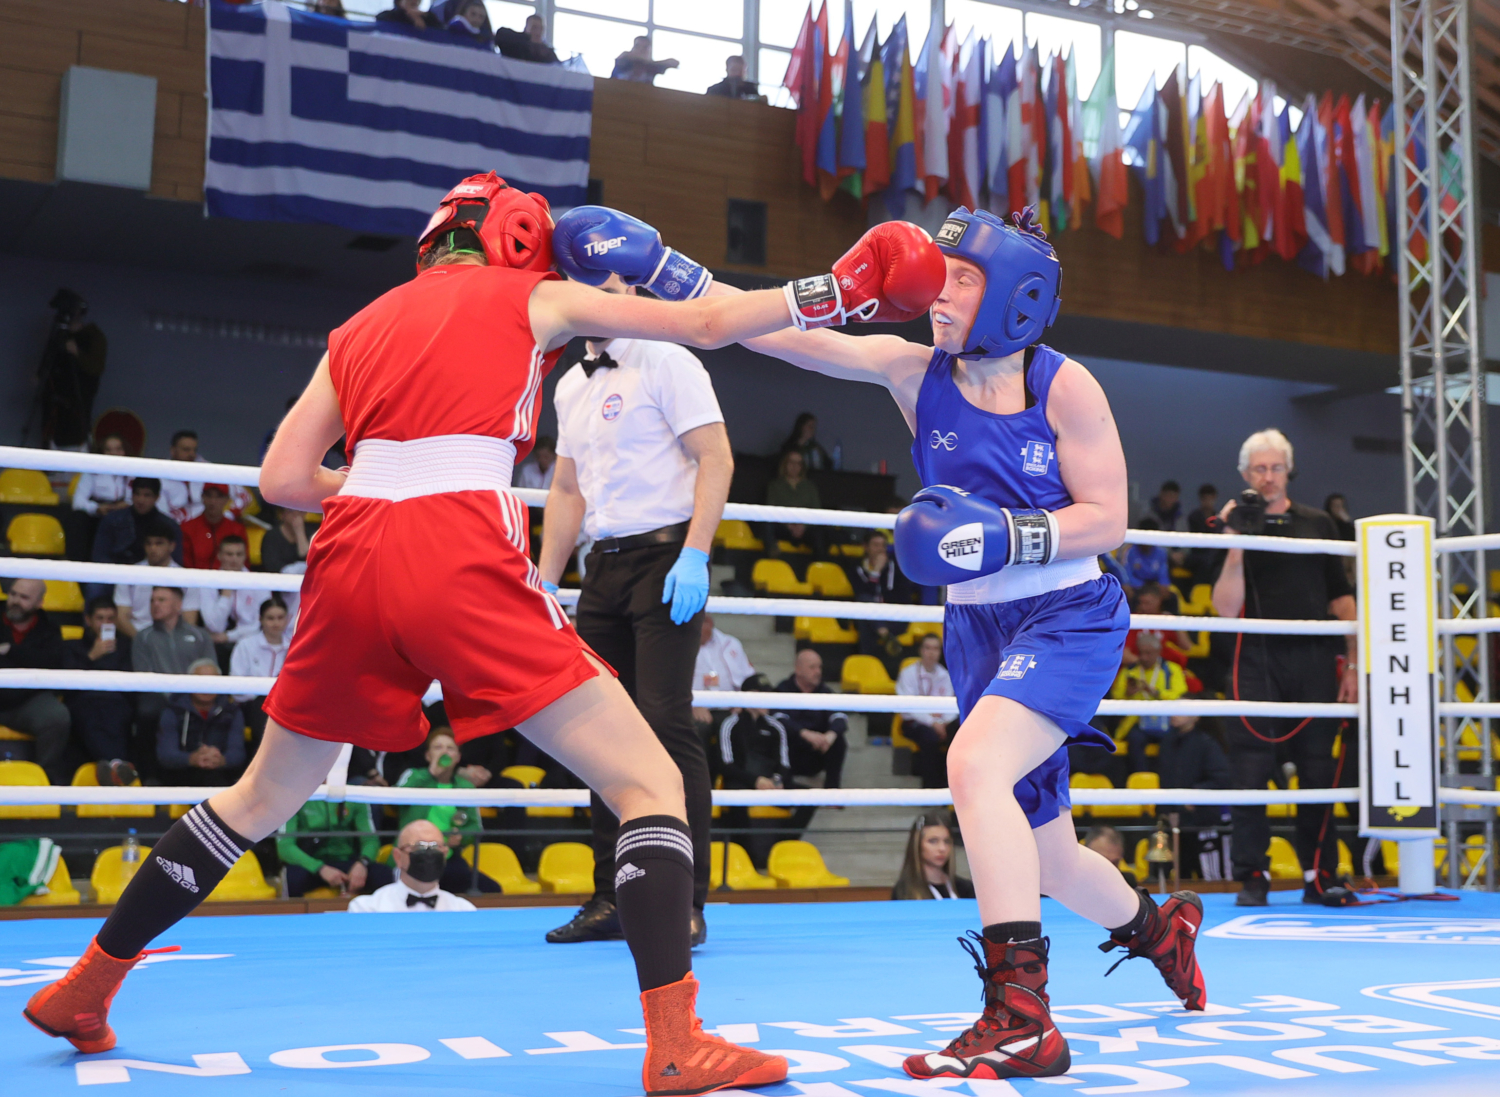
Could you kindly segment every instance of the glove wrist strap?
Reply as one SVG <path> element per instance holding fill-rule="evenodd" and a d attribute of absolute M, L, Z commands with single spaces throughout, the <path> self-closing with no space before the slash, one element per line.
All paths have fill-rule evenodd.
<path fill-rule="evenodd" d="M 652 293 L 665 300 L 682 301 L 694 299 L 706 293 L 713 280 L 712 276 L 706 268 L 674 249 L 666 248 L 651 275 L 641 284 Z"/>
<path fill-rule="evenodd" d="M 792 319 L 797 329 L 803 331 L 845 323 L 842 297 L 837 281 L 831 273 L 788 282 L 783 289 Z"/>
<path fill-rule="evenodd" d="M 1010 539 L 1008 565 L 1029 564 L 1049 565 L 1055 559 L 1059 545 L 1059 534 L 1055 514 L 1039 509 L 1006 509 L 1005 512 Z"/>

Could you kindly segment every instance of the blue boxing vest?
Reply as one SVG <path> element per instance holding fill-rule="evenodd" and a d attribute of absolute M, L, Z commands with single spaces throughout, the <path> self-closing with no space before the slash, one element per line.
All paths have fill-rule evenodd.
<path fill-rule="evenodd" d="M 1055 448 L 1056 439 L 1046 415 L 1050 385 L 1065 357 L 1048 346 L 1037 345 L 1025 378 L 1026 388 L 1037 400 L 1033 406 L 1007 416 L 978 409 L 962 395 L 952 377 L 953 355 L 935 349 L 917 399 L 912 456 L 923 486 L 939 484 L 957 487 L 1006 508 L 1038 508 L 1050 511 L 1062 509 L 1073 502 L 1061 479 Z"/>

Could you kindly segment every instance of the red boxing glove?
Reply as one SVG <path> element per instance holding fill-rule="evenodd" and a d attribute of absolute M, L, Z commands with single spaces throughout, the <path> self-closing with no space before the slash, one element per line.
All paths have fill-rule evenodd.
<path fill-rule="evenodd" d="M 923 229 L 909 222 L 893 221 L 872 228 L 834 264 L 832 274 L 798 280 L 787 285 L 785 291 L 794 323 L 801 330 L 842 324 L 852 321 L 900 322 L 913 319 L 927 310 L 941 291 L 946 278 L 946 264 L 942 253 Z"/>

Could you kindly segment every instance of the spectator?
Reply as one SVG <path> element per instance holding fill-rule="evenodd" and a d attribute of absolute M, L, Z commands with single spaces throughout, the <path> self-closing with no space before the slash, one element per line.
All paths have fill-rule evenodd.
<path fill-rule="evenodd" d="M 545 21 L 540 15 L 531 15 L 526 19 L 523 31 L 519 32 L 503 27 L 495 31 L 495 44 L 503 56 L 540 63 L 558 63 L 558 58 L 553 48 L 545 42 Z"/>
<path fill-rule="evenodd" d="M 428 19 L 430 25 L 445 27 L 463 10 L 469 6 L 472 0 L 434 0 L 429 6 Z M 483 33 L 487 39 L 494 37 L 487 10 L 481 12 Z"/>
<path fill-rule="evenodd" d="M 791 432 L 781 448 L 781 454 L 794 451 L 803 455 L 805 468 L 810 471 L 819 471 L 833 468 L 832 459 L 816 438 L 818 422 L 816 416 L 808 412 L 803 412 L 798 415 Z"/>
<path fill-rule="evenodd" d="M 222 538 L 233 536 L 244 542 L 247 535 L 244 525 L 234 519 L 225 516 L 229 495 L 227 486 L 220 484 L 203 484 L 201 491 L 202 512 L 182 525 L 182 562 L 187 568 L 216 569 L 220 567 L 218 549 Z"/>
<path fill-rule="evenodd" d="M 158 507 L 161 511 L 180 525 L 202 512 L 201 483 L 168 479 L 161 481 Z M 179 430 L 172 436 L 169 459 L 174 461 L 195 462 L 199 460 L 198 451 L 199 440 L 195 430 Z"/>
<path fill-rule="evenodd" d="M 283 507 L 278 510 L 276 524 L 266 531 L 261 546 L 262 570 L 269 572 L 286 572 L 289 567 L 306 561 L 310 543 L 305 514 L 297 510 Z"/>
<path fill-rule="evenodd" d="M 913 760 L 913 767 L 925 788 L 947 788 L 946 763 L 947 746 L 960 723 L 957 717 L 950 718 L 938 713 L 903 713 L 903 734 L 919 745 Z M 919 659 L 902 669 L 897 677 L 896 694 L 904 696 L 925 696 L 954 697 L 955 693 L 949 673 L 939 660 L 942 653 L 942 639 L 934 634 L 923 635 L 918 647 Z"/>
<path fill-rule="evenodd" d="M 1125 546 L 1120 560 L 1126 577 L 1126 586 L 1133 589 L 1141 587 L 1145 582 L 1155 582 L 1166 588 L 1171 584 L 1170 564 L 1167 551 L 1163 546 L 1140 545 L 1129 544 Z M 1140 530 L 1152 531 L 1160 529 L 1160 523 L 1150 515 L 1140 518 L 1138 525 Z"/>
<path fill-rule="evenodd" d="M 972 881 L 955 874 L 953 864 L 954 842 L 951 828 L 947 820 L 939 816 L 923 814 L 914 821 L 909 835 L 901 872 L 892 890 L 891 900 L 970 899 L 976 897 Z"/>
<path fill-rule="evenodd" d="M 172 696 L 159 716 L 156 754 L 165 783 L 171 785 L 228 786 L 238 779 L 245 763 L 244 721 L 237 705 L 230 698 L 212 692 Z M 188 666 L 187 673 L 206 676 L 220 676 L 218 664 L 213 658 L 200 658 Z"/>
<path fill-rule="evenodd" d="M 92 560 L 100 563 L 137 564 L 145 557 L 144 542 L 146 531 L 159 525 L 158 519 L 167 522 L 173 543 L 173 557 L 180 557 L 180 527 L 158 510 L 161 482 L 155 478 L 137 477 L 131 483 L 131 505 L 105 515 L 101 520 L 94 539 Z"/>
<path fill-rule="evenodd" d="M 63 669 L 64 649 L 59 626 L 49 619 L 47 612 L 41 608 L 47 590 L 44 580 L 23 578 L 13 582 L 4 611 L 4 628 L 0 632 L 0 668 L 11 670 Z M 70 712 L 52 689 L 7 689 L 0 693 L 0 724 L 34 738 L 35 761 L 46 771 L 52 783 L 65 784 L 70 778 L 65 769 L 71 724 Z"/>
<path fill-rule="evenodd" d="M 231 647 L 241 640 L 259 633 L 261 608 L 268 596 L 266 591 L 250 589 L 220 589 L 216 591 L 202 589 L 200 600 L 202 624 L 210 632 L 216 645 Z M 219 542 L 217 552 L 218 569 L 228 574 L 247 574 L 247 545 L 243 537 L 230 533 Z"/>
<path fill-rule="evenodd" d="M 152 585 L 148 583 L 134 584 L 119 584 L 115 587 L 114 600 L 116 605 L 122 607 L 116 627 L 127 636 L 132 637 L 149 626 L 153 619 L 152 602 Z M 172 558 L 175 531 L 168 520 L 159 515 L 146 527 L 143 540 L 145 557 L 134 566 L 180 568 L 180 564 Z M 198 588 L 189 588 L 182 598 L 182 610 L 191 624 L 197 625 L 201 600 Z"/>
<path fill-rule="evenodd" d="M 483 829 L 478 808 L 437 805 L 407 805 L 400 808 L 400 821 L 403 828 L 414 821 L 425 819 L 447 835 L 447 844 L 451 853 L 440 879 L 450 891 L 467 891 L 476 874 L 458 853 L 465 841 L 476 844 Z M 429 734 L 425 746 L 426 768 L 413 768 L 403 772 L 395 787 L 434 789 L 476 788 L 475 782 L 459 768 L 461 754 L 452 732 L 448 727 L 436 727 Z M 483 873 L 478 873 L 477 882 L 481 892 L 500 892 L 500 886 Z"/>
<path fill-rule="evenodd" d="M 87 319 L 88 304 L 79 294 L 60 286 L 48 305 L 56 311 L 52 330 L 38 375 L 36 410 L 42 414 L 42 443 L 51 448 L 82 451 L 86 448 L 93 420 L 92 406 L 106 365 L 107 341 L 102 331 Z"/>
<path fill-rule="evenodd" d="M 1124 841 L 1118 830 L 1106 824 L 1096 824 L 1086 833 L 1083 843 L 1086 847 L 1098 853 L 1116 867 L 1132 888 L 1138 885 L 1137 876 L 1123 863 L 1124 851 Z"/>
<path fill-rule="evenodd" d="M 131 755 L 131 728 L 135 710 L 130 694 L 116 691 L 77 691 L 65 694 L 64 700 L 70 713 L 73 732 L 91 760 L 128 759 Z M 129 671 L 133 669 L 130 637 L 118 633 L 116 623 L 117 610 L 110 595 L 100 595 L 90 600 L 86 608 L 83 638 L 64 642 L 63 666 L 73 670 Z"/>
<path fill-rule="evenodd" d="M 229 660 L 230 676 L 274 677 L 278 674 L 285 660 L 288 644 L 285 635 L 289 617 L 285 602 L 276 592 L 265 598 L 264 592 L 253 592 L 262 599 L 257 611 L 258 627 L 249 634 L 237 639 Z M 233 699 L 240 705 L 247 725 L 251 730 L 251 755 L 257 750 L 264 733 L 267 717 L 263 710 L 263 697 L 255 695 L 236 695 Z"/>
<path fill-rule="evenodd" d="M 1158 493 L 1149 503 L 1150 513 L 1159 523 L 1159 528 L 1163 530 L 1175 530 L 1181 517 L 1181 489 L 1179 483 L 1174 480 L 1167 480 L 1162 484 Z"/>
<path fill-rule="evenodd" d="M 1190 532 L 1201 533 L 1211 532 L 1209 521 L 1218 514 L 1218 491 L 1214 484 L 1204 483 L 1198 489 L 1199 506 L 1188 515 L 1188 528 Z"/>
<path fill-rule="evenodd" d="M 779 718 L 760 708 L 735 709 L 720 727 L 720 742 L 724 787 L 765 790 L 791 787 L 792 777 L 788 728 Z M 751 692 L 770 692 L 772 687 L 765 675 L 757 673 L 742 683 L 740 689 Z"/>
<path fill-rule="evenodd" d="M 781 455 L 778 464 L 777 476 L 767 484 L 765 500 L 768 505 L 785 507 L 820 508 L 822 504 L 817 486 L 805 476 L 805 461 L 802 453 L 797 450 L 788 450 Z M 771 525 L 765 537 L 767 556 L 778 556 L 780 551 L 778 541 L 783 540 L 810 547 L 820 555 L 824 540 L 822 527 L 796 523 Z"/>
<path fill-rule="evenodd" d="M 1169 718 L 1172 733 L 1162 738 L 1158 763 L 1161 787 L 1168 788 L 1226 789 L 1233 786 L 1233 776 L 1228 759 L 1217 736 L 1199 725 L 1199 717 L 1191 715 L 1177 715 Z M 1182 833 L 1181 862 L 1183 866 L 1195 865 L 1203 880 L 1224 880 L 1230 878 L 1233 869 L 1228 860 L 1229 842 L 1218 832 L 1226 811 L 1217 806 L 1173 805 L 1159 809 L 1179 814 Z"/>
<path fill-rule="evenodd" d="M 842 770 L 847 752 L 848 716 L 839 710 L 797 710 L 775 712 L 775 719 L 787 729 L 790 768 L 794 776 L 811 777 L 820 773 L 824 775 L 824 788 L 841 788 Z M 834 695 L 823 679 L 822 655 L 809 647 L 796 653 L 793 673 L 776 687 L 778 692 Z M 803 809 L 810 818 L 813 809 Z"/>
<path fill-rule="evenodd" d="M 314 13 L 345 19 L 346 15 L 341 0 L 312 0 L 308 8 Z"/>
<path fill-rule="evenodd" d="M 657 76 L 670 69 L 678 67 L 679 63 L 676 59 L 653 60 L 650 36 L 635 37 L 632 49 L 617 56 L 610 78 L 652 84 Z"/>
<path fill-rule="evenodd" d="M 1162 641 L 1155 632 L 1143 631 L 1136 636 L 1138 660 L 1134 666 L 1122 667 L 1109 694 L 1115 700 L 1177 700 L 1187 693 L 1187 684 L 1181 667 L 1162 658 Z M 1147 770 L 1147 743 L 1160 742 L 1170 729 L 1169 717 L 1157 715 L 1123 717 L 1116 733 L 1117 741 L 1123 738 L 1127 742 L 1132 771 Z"/>
<path fill-rule="evenodd" d="M 1324 510 L 1333 520 L 1339 539 L 1351 541 L 1356 540 L 1356 527 L 1348 509 L 1345 497 L 1339 492 L 1326 496 Z"/>
<path fill-rule="evenodd" d="M 397 879 L 367 896 L 358 896 L 349 903 L 348 911 L 354 913 L 386 912 L 471 911 L 476 908 L 468 900 L 441 888 L 440 883 L 448 864 L 442 831 L 426 820 L 416 820 L 403 827 L 391 854 L 399 872 Z"/>
<path fill-rule="evenodd" d="M 367 804 L 337 803 L 313 800 L 306 803 L 280 830 L 276 845 L 279 858 L 284 866 L 287 892 L 290 897 L 302 897 L 311 887 L 326 886 L 338 889 L 342 895 L 362 894 L 390 883 L 395 879 L 391 868 L 376 861 L 379 845 L 371 809 Z"/>
<path fill-rule="evenodd" d="M 452 14 L 446 25 L 447 32 L 481 46 L 488 45 L 493 37 L 489 25 L 487 13 L 482 0 L 463 0 L 458 4 L 450 7 Z"/>
<path fill-rule="evenodd" d="M 206 630 L 184 619 L 182 589 L 173 587 L 149 588 L 150 626 L 134 634 L 131 654 L 133 671 L 178 674 L 187 673 L 192 665 L 214 655 L 213 641 Z M 156 735 L 161 715 L 169 696 L 161 692 L 144 692 L 136 695 L 137 726 L 145 733 Z"/>
<path fill-rule="evenodd" d="M 389 22 L 422 30 L 437 28 L 438 24 L 432 15 L 421 11 L 421 0 L 393 0 L 393 7 L 376 14 L 375 19 L 380 22 Z"/>
<path fill-rule="evenodd" d="M 739 55 L 733 55 L 726 59 L 726 78 L 706 89 L 706 94 L 736 99 L 764 101 L 755 82 L 745 79 L 746 66 L 744 58 Z"/>
<path fill-rule="evenodd" d="M 756 673 L 738 639 L 717 629 L 712 615 L 704 614 L 700 632 L 700 646 L 696 658 L 694 672 L 694 690 L 729 691 L 737 689 L 739 684 Z M 726 713 L 721 712 L 716 716 L 712 709 L 695 705 L 692 713 L 700 735 L 704 738 L 711 767 L 717 770 L 718 751 L 714 750 L 712 740 Z"/>
<path fill-rule="evenodd" d="M 556 466 L 557 455 L 555 438 L 546 435 L 542 435 L 537 438 L 530 457 L 516 469 L 515 485 L 522 488 L 539 489 L 550 489 Z"/>
<path fill-rule="evenodd" d="M 850 574 L 855 600 L 862 602 L 893 603 L 911 603 L 912 589 L 898 568 L 884 532 L 873 529 L 865 535 L 865 554 Z M 859 653 L 874 656 L 885 663 L 888 673 L 894 673 L 898 666 L 902 650 L 892 623 L 879 621 L 859 621 L 856 626 L 860 637 Z"/>
<path fill-rule="evenodd" d="M 1139 659 L 1136 640 L 1142 632 L 1152 632 L 1162 643 L 1162 657 L 1186 669 L 1188 660 L 1187 653 L 1193 643 L 1186 633 L 1180 630 L 1132 629 L 1127 635 L 1121 663 L 1127 667 L 1134 666 Z M 1154 582 L 1149 582 L 1142 585 L 1136 593 L 1134 613 L 1145 616 L 1160 615 L 1166 611 L 1165 593 L 1160 585 Z"/>
<path fill-rule="evenodd" d="M 128 508 L 131 504 L 130 479 L 123 475 L 83 472 L 79 476 L 72 495 L 72 508 L 90 515 L 102 517 L 114 511 Z M 125 456 L 124 444 L 119 435 L 110 434 L 101 441 L 101 452 L 106 455 Z"/>

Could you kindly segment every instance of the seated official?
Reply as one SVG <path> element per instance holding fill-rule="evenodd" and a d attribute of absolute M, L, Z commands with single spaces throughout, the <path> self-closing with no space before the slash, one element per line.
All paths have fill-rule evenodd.
<path fill-rule="evenodd" d="M 1121 668 L 1110 693 L 1111 698 L 1118 700 L 1177 700 L 1187 692 L 1187 683 L 1181 667 L 1162 658 L 1162 642 L 1155 633 L 1144 631 L 1137 635 L 1138 662 L 1133 666 Z M 1146 749 L 1149 743 L 1159 743 L 1170 731 L 1170 718 L 1164 715 L 1124 716 L 1116 732 L 1116 741 L 1123 739 L 1127 744 L 1132 772 L 1148 769 Z"/>
<path fill-rule="evenodd" d="M 1131 887 L 1137 886 L 1138 880 L 1134 873 L 1123 861 L 1125 850 L 1123 837 L 1114 827 L 1103 824 L 1096 824 L 1086 833 L 1083 843 L 1086 847 L 1098 853 L 1118 869 Z"/>
<path fill-rule="evenodd" d="M 947 819 L 940 816 L 923 814 L 915 820 L 910 831 L 901 873 L 892 889 L 891 900 L 970 899 L 975 897 L 974 886 L 969 879 L 956 875 L 953 864 L 954 842 L 951 827 Z"/>
<path fill-rule="evenodd" d="M 1228 789 L 1234 787 L 1233 774 L 1214 721 L 1204 722 L 1194 715 L 1170 716 L 1171 733 L 1161 740 L 1158 768 L 1162 788 Z M 1159 810 L 1179 813 L 1181 832 L 1181 865 L 1184 876 L 1195 871 L 1203 880 L 1224 880 L 1232 877 L 1228 837 L 1219 831 L 1229 811 L 1221 805 L 1188 805 L 1165 806 Z"/>
<path fill-rule="evenodd" d="M 392 858 L 399 871 L 398 878 L 369 895 L 358 896 L 349 902 L 348 911 L 352 913 L 458 911 L 471 911 L 477 908 L 468 900 L 441 888 L 439 881 L 445 873 L 447 862 L 447 844 L 441 831 L 427 820 L 415 820 L 402 828 L 392 851 Z"/>
<path fill-rule="evenodd" d="M 287 608 L 278 592 L 265 597 L 265 592 L 254 592 L 262 599 L 258 608 L 258 629 L 235 644 L 230 655 L 230 676 L 275 677 L 283 666 L 289 646 L 286 634 L 289 619 Z M 263 697 L 256 695 L 235 695 L 234 700 L 240 705 L 247 725 L 251 730 L 251 756 L 257 750 L 265 729 L 267 717 L 263 709 Z"/>
<path fill-rule="evenodd" d="M 145 582 L 134 584 L 117 584 L 114 589 L 114 602 L 120 609 L 116 626 L 120 632 L 131 637 L 149 627 L 152 621 L 151 606 L 152 583 Z M 145 526 L 143 538 L 144 558 L 135 562 L 137 566 L 177 568 L 182 567 L 173 557 L 174 539 L 179 533 L 171 520 L 160 514 L 153 514 Z M 197 588 L 185 588 L 182 592 L 180 611 L 192 625 L 198 624 L 201 591 Z"/>
<path fill-rule="evenodd" d="M 450 854 L 440 881 L 451 891 L 467 891 L 476 880 L 476 873 L 459 851 L 464 844 L 474 845 L 479 841 L 483 828 L 478 808 L 441 805 L 407 805 L 400 808 L 400 822 L 403 828 L 416 820 L 427 820 L 444 833 Z M 402 774 L 394 787 L 434 789 L 476 788 L 474 782 L 459 769 L 461 755 L 453 732 L 448 727 L 435 727 L 429 734 L 425 746 L 426 768 L 410 768 Z M 477 884 L 481 892 L 500 892 L 500 885 L 482 873 L 477 873 Z"/>
<path fill-rule="evenodd" d="M 917 744 L 918 748 L 912 759 L 913 774 L 920 777 L 924 788 L 947 788 L 946 756 L 948 746 L 961 721 L 955 716 L 951 718 L 939 713 L 903 713 L 902 734 Z M 906 696 L 926 696 L 953 697 L 955 693 L 949 673 L 939 660 L 942 654 L 942 640 L 936 634 L 923 635 L 918 647 L 919 660 L 902 669 L 896 680 L 896 694 Z"/>
<path fill-rule="evenodd" d="M 15 579 L 6 602 L 0 637 L 0 668 L 20 670 L 54 670 L 63 668 L 65 655 L 60 628 L 42 608 L 47 586 L 42 579 Z M 0 690 L 0 724 L 33 737 L 37 763 L 46 771 L 52 784 L 67 784 L 67 758 L 71 720 L 70 713 L 54 690 L 17 688 Z"/>
<path fill-rule="evenodd" d="M 824 788 L 841 788 L 842 770 L 847 752 L 848 716 L 839 710 L 795 710 L 775 711 L 775 719 L 786 728 L 791 773 L 799 777 L 813 777 L 820 773 L 824 775 Z M 793 674 L 776 686 L 778 692 L 832 695 L 832 690 L 822 681 L 822 656 L 812 648 L 797 652 Z"/>
<path fill-rule="evenodd" d="M 130 758 L 135 707 L 130 693 L 111 691 L 72 691 L 64 695 L 64 702 L 71 714 L 73 735 L 92 761 Z M 130 637 L 119 635 L 115 628 L 117 610 L 111 595 L 99 595 L 89 601 L 86 607 L 83 638 L 63 642 L 63 667 L 68 670 L 133 671 Z"/>
<path fill-rule="evenodd" d="M 379 845 L 370 805 L 319 801 L 309 801 L 281 828 L 277 842 L 278 855 L 284 865 L 287 895 L 300 898 L 308 889 L 322 886 L 339 888 L 341 895 L 361 894 L 393 882 L 392 868 L 376 861 Z"/>
<path fill-rule="evenodd" d="M 246 758 L 243 718 L 238 707 L 229 697 L 213 692 L 173 695 L 160 715 L 157 742 L 157 760 L 165 785 L 228 786 L 242 774 Z M 217 677 L 220 673 L 217 660 L 203 657 L 186 669 L 189 674 Z"/>

